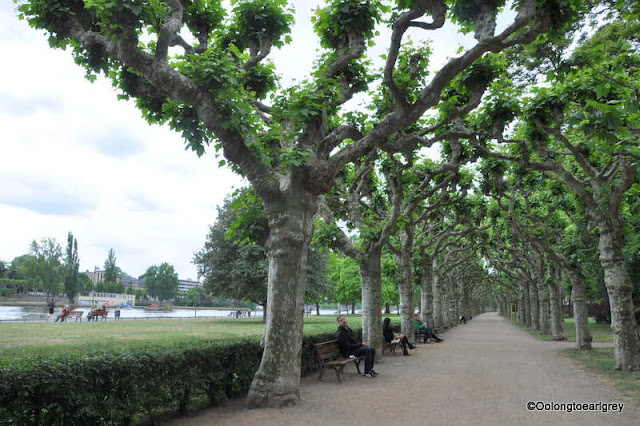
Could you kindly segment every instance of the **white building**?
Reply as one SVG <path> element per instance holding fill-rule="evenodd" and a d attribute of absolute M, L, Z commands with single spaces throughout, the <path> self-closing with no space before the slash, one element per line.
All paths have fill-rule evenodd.
<path fill-rule="evenodd" d="M 187 293 L 190 289 L 194 288 L 203 287 L 203 283 L 189 279 L 185 279 L 187 280 L 179 280 L 178 291 L 181 293 Z"/>
<path fill-rule="evenodd" d="M 81 295 L 77 297 L 77 304 L 83 306 L 91 306 L 95 304 L 100 305 L 106 304 L 108 306 L 114 306 L 127 305 L 133 307 L 135 306 L 135 295 L 116 293 L 107 293 L 89 292 L 91 293 Z"/>

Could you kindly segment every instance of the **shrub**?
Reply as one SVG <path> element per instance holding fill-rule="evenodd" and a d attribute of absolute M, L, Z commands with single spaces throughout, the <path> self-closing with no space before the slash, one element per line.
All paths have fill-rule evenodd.
<path fill-rule="evenodd" d="M 206 404 L 214 405 L 224 400 L 245 395 L 261 360 L 262 350 L 257 339 L 219 342 L 196 341 L 180 347 L 145 347 L 122 352 L 95 352 L 91 355 L 79 356 L 34 357 L 21 363 L 0 369 L 0 425 L 125 425 L 150 420 L 155 415 L 176 412 L 181 414 Z M 302 375 L 308 374 L 319 369 L 312 344 L 337 338 L 333 332 L 304 337 L 302 344 Z"/>

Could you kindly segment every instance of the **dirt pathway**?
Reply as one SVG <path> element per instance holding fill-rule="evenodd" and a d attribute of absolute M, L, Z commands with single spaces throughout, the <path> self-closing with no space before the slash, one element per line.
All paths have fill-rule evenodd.
<path fill-rule="evenodd" d="M 556 349 L 567 345 L 539 341 L 493 313 L 486 313 L 444 335 L 445 343 L 421 345 L 409 357 L 387 356 L 375 368 L 379 375 L 375 380 L 359 377 L 352 366 L 347 367 L 343 383 L 338 385 L 332 371 L 328 372 L 322 382 L 316 382 L 316 375 L 302 378 L 301 393 L 302 401 L 296 406 L 283 409 L 244 410 L 241 400 L 228 402 L 221 406 L 161 424 L 182 426 L 227 425 L 241 426 L 296 425 L 438 425 L 640 425 L 640 408 L 566 358 L 554 353 Z M 545 404 L 558 403 L 595 404 L 599 402 L 624 404 L 622 412 L 591 411 L 531 411 L 526 408 L 529 401 Z"/>

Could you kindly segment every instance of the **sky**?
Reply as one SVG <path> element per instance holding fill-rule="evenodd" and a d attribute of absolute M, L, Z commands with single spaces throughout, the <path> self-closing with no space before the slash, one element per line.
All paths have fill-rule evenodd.
<path fill-rule="evenodd" d="M 3 63 L 0 69 L 0 260 L 7 262 L 28 252 L 30 242 L 53 237 L 64 249 L 69 231 L 77 238 L 81 271 L 102 268 L 110 248 L 115 250 L 117 264 L 124 272 L 136 277 L 143 274 L 148 267 L 166 262 L 173 266 L 181 279 L 197 279 L 197 269 L 192 263 L 194 253 L 203 248 L 209 226 L 215 222 L 216 208 L 232 190 L 247 184 L 228 169 L 218 167 L 219 159 L 211 149 L 202 157 L 185 150 L 182 138 L 166 127 L 152 126 L 145 122 L 131 102 L 119 101 L 110 83 L 103 79 L 91 84 L 84 77 L 84 70 L 75 64 L 69 51 L 49 49 L 46 33 L 29 28 L 27 23 L 18 19 L 13 1 L 0 2 L 0 47 Z M 292 33 L 294 44 L 271 54 L 285 83 L 298 80 L 306 76 L 316 56 L 317 42 L 309 24 L 310 10 L 320 4 L 318 0 L 296 0 L 296 24 Z M 472 38 L 461 39 L 452 28 L 439 33 L 433 44 L 435 50 L 434 65 L 445 60 L 460 43 L 468 44 Z M 383 54 L 385 47 L 381 43 L 375 55 Z"/>

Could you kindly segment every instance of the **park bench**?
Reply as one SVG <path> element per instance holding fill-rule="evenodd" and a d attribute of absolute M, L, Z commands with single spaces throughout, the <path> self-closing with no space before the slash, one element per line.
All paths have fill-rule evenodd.
<path fill-rule="evenodd" d="M 98 308 L 99 309 L 92 309 L 87 315 L 87 320 L 89 321 L 93 321 L 91 320 L 97 321 L 99 316 L 101 320 L 107 320 L 108 311 L 106 309 L 102 309 Z"/>
<path fill-rule="evenodd" d="M 76 322 L 78 321 L 82 321 L 82 319 L 83 311 L 72 310 L 66 315 L 65 320 L 68 320 L 73 317 L 73 319 L 74 317 Z"/>
<path fill-rule="evenodd" d="M 394 340 L 390 342 L 384 341 L 383 343 L 383 347 L 382 351 L 384 355 L 385 350 L 386 351 L 390 353 L 393 353 L 393 355 L 397 355 L 396 350 L 401 340 L 395 339 Z"/>
<path fill-rule="evenodd" d="M 345 366 L 350 363 L 354 363 L 358 372 L 361 373 L 359 365 L 363 358 L 364 357 L 359 357 L 347 358 L 343 357 L 336 340 L 313 344 L 320 367 L 320 372 L 317 380 L 321 380 L 323 376 L 325 368 L 332 368 L 335 370 L 338 382 L 342 382 L 341 377 Z"/>
<path fill-rule="evenodd" d="M 416 329 L 414 336 L 415 342 L 417 342 L 428 343 L 428 339 L 426 334 L 423 334 L 419 333 Z M 438 335 L 441 331 L 441 328 L 437 327 L 433 328 L 432 329 L 434 334 Z M 447 331 L 448 327 L 449 326 L 444 325 L 443 327 L 444 331 Z"/>

